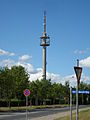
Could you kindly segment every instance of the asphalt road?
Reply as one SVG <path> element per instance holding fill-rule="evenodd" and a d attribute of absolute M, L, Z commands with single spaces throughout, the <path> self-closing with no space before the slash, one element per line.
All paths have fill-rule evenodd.
<path fill-rule="evenodd" d="M 53 108 L 39 109 L 34 110 L 30 112 L 28 112 L 28 118 L 29 120 L 32 119 L 39 117 L 46 116 L 59 113 L 69 111 L 69 107 L 64 107 L 66 108 Z M 3 112 L 1 113 L 0 111 L 0 120 L 26 120 L 26 112 Z M 80 108 L 84 108 L 89 106 L 80 106 Z M 76 107 L 72 108 L 75 109 L 75 108 Z"/>

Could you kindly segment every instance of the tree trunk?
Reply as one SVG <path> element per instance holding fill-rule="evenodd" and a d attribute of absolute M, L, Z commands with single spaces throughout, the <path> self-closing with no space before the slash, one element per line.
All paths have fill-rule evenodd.
<path fill-rule="evenodd" d="M 35 100 L 35 105 L 38 106 L 38 95 Z"/>
<path fill-rule="evenodd" d="M 8 103 L 8 107 L 11 108 L 11 100 L 9 100 Z"/>

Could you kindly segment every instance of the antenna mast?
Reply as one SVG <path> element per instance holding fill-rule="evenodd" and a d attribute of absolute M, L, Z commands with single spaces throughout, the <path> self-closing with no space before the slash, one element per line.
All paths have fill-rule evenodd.
<path fill-rule="evenodd" d="M 40 37 L 40 46 L 43 46 L 43 79 L 47 80 L 46 79 L 46 47 L 49 46 L 50 46 L 50 38 L 51 37 L 47 36 L 46 31 L 46 11 L 44 11 L 44 29 L 43 36 Z"/>

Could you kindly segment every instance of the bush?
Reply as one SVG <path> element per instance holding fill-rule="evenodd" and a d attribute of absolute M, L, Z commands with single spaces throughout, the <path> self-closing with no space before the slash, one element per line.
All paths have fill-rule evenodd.
<path fill-rule="evenodd" d="M 10 105 L 12 107 L 21 106 L 25 106 L 26 104 L 25 100 L 11 100 Z M 0 107 L 8 107 L 8 102 L 5 100 L 0 100 Z"/>
<path fill-rule="evenodd" d="M 0 107 L 7 107 L 8 105 L 7 101 L 4 100 L 0 100 Z"/>

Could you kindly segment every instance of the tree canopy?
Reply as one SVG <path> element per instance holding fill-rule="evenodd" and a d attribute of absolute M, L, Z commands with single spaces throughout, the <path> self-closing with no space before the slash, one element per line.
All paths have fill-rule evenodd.
<path fill-rule="evenodd" d="M 30 77 L 28 73 L 27 72 L 24 67 L 20 66 L 14 66 L 10 68 L 12 69 L 7 68 L 9 67 L 0 68 L 0 99 L 3 100 L 7 101 L 8 106 L 10 106 L 10 103 L 12 99 L 17 99 L 19 104 L 20 99 L 21 100 L 25 100 L 25 97 L 23 93 L 26 88 L 28 88 L 29 89 L 31 93 L 29 97 L 30 102 L 34 105 L 51 104 L 60 104 L 64 103 L 69 104 L 70 96 L 70 88 L 69 83 L 67 80 L 64 86 L 60 83 L 52 83 L 50 79 L 49 80 L 41 79 L 43 80 L 30 81 Z M 80 93 L 79 98 L 80 104 L 83 104 L 90 103 L 90 95 L 81 95 Z M 85 83 L 81 82 L 79 86 L 79 89 L 82 90 L 90 90 L 90 85 Z M 74 95 L 73 95 L 73 102 L 74 104 L 76 100 L 76 96 Z M 74 87 L 73 89 L 75 89 Z"/>
<path fill-rule="evenodd" d="M 10 103 L 8 104 L 10 104 L 11 99 L 23 99 L 24 97 L 23 93 L 24 89 L 28 88 L 29 82 L 29 78 L 28 74 L 25 70 L 24 67 L 20 66 L 13 66 L 10 70 L 8 67 L 2 68 L 0 70 L 0 97 L 3 99 L 8 100 L 6 101 Z"/>

